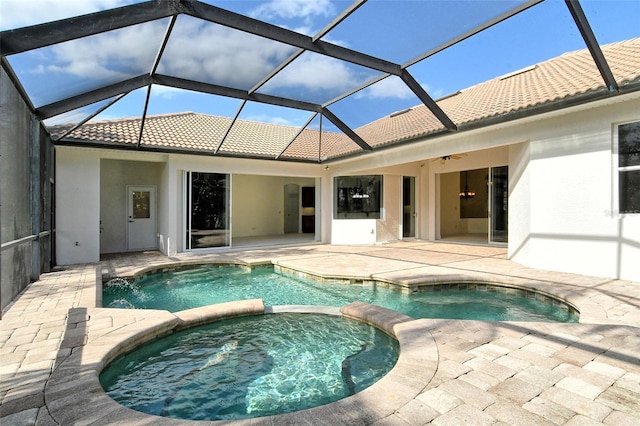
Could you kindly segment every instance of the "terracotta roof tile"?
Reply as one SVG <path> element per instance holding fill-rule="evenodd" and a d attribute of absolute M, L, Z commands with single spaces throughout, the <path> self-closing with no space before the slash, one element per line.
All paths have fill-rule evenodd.
<path fill-rule="evenodd" d="M 238 120 L 229 133 L 228 137 L 221 147 L 220 152 L 233 154 L 262 156 L 275 158 L 295 136 L 298 132 L 300 128 L 295 127 Z"/>
<path fill-rule="evenodd" d="M 322 136 L 318 130 L 317 130 L 304 129 L 300 134 L 287 148 L 282 155 L 283 158 L 296 159 L 302 159 L 316 161 L 342 156 L 359 151 L 360 147 L 348 137 L 342 133 L 330 132 L 322 132 Z"/>
<path fill-rule="evenodd" d="M 464 90 L 455 95 L 443 99 L 437 103 L 458 126 L 469 124 L 493 117 L 502 116 L 529 108 L 551 103 L 592 91 L 607 90 L 603 80 L 588 50 L 583 50 L 567 53 L 510 75 L 496 78 Z M 391 115 L 380 119 L 358 129 L 357 133 L 373 146 L 398 142 L 438 132 L 444 130 L 443 126 L 424 105 L 419 105 L 400 115 Z M 633 83 L 640 83 L 640 38 L 602 46 L 603 52 L 620 87 Z"/>
<path fill-rule="evenodd" d="M 228 118 L 192 113 L 178 113 L 146 117 L 141 146 L 161 149 L 212 152 L 219 148 L 219 152 L 230 155 L 275 158 L 282 153 L 282 158 L 317 161 L 339 157 L 360 151 L 359 147 L 343 133 L 323 132 L 321 139 L 318 130 L 304 130 L 296 137 L 300 129 L 296 127 L 237 120 L 221 147 L 220 144 L 232 121 Z M 608 91 L 588 49 L 568 53 L 514 73 L 487 81 L 440 100 L 438 104 L 459 127 L 496 117 L 507 117 L 511 114 L 544 105 L 549 105 L 590 92 Z M 355 130 L 358 135 L 372 147 L 377 148 L 445 131 L 444 127 L 423 104 L 407 110 L 381 118 Z M 141 118 L 124 119 L 87 123 L 67 136 L 64 140 L 131 146 L 137 143 Z M 640 83 L 640 38 L 602 46 L 603 53 L 621 89 L 628 85 Z M 62 125 L 51 133 L 64 131 Z"/>

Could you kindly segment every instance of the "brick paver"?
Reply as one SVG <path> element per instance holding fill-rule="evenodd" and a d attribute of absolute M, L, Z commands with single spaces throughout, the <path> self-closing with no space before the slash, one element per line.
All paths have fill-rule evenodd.
<path fill-rule="evenodd" d="M 299 413 L 299 420 L 312 424 L 324 421 L 332 424 L 449 425 L 465 424 L 570 425 L 606 424 L 620 426 L 640 423 L 640 284 L 525 268 L 506 259 L 506 249 L 414 241 L 367 247 L 313 245 L 290 248 L 269 248 L 167 257 L 155 252 L 110 256 L 98 265 L 80 265 L 44 275 L 18 296 L 3 314 L 0 330 L 0 424 L 38 424 L 107 423 L 110 416 L 127 411 L 115 403 L 93 405 L 65 398 L 86 384 L 68 379 L 66 374 L 85 367 L 71 363 L 75 360 L 96 358 L 94 342 L 107 342 L 124 335 L 119 330 L 143 330 L 151 323 L 171 321 L 174 315 L 161 311 L 123 311 L 96 307 L 96 284 L 104 277 L 125 277 L 161 265 L 237 262 L 247 264 L 271 263 L 317 276 L 354 276 L 390 281 L 403 285 L 449 280 L 494 282 L 537 289 L 560 295 L 580 309 L 580 324 L 513 323 L 449 320 L 422 320 L 404 323 L 405 333 L 433 337 L 433 347 L 405 344 L 405 355 L 433 350 L 434 374 L 427 374 L 415 365 L 405 363 L 388 389 L 392 399 L 361 395 L 346 401 L 323 419 L 316 417 L 321 409 Z M 422 392 L 407 398 L 407 385 L 422 381 Z M 361 417 L 349 407 L 371 406 L 368 416 Z M 267 424 L 278 419 L 262 419 L 251 424 Z"/>

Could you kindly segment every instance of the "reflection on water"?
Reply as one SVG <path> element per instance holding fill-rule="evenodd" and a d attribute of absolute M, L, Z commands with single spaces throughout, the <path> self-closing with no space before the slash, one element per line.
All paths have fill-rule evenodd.
<path fill-rule="evenodd" d="M 333 402 L 369 387 L 390 371 L 397 361 L 399 353 L 398 342 L 384 333 L 361 322 L 334 316 L 306 314 L 276 314 L 239 318 L 222 321 L 174 334 L 143 346 L 111 363 L 100 376 L 101 385 L 113 399 L 128 407 L 145 413 L 183 419 L 202 420 L 226 420 L 265 416 L 291 412 Z"/>
<path fill-rule="evenodd" d="M 496 321 L 539 321 L 578 322 L 578 316 L 560 304 L 553 304 L 536 298 L 496 291 L 496 287 L 471 290 L 446 289 L 440 286 L 439 291 L 428 291 L 409 294 L 383 287 L 366 284 L 323 283 L 276 273 L 270 268 L 260 268 L 249 270 L 237 267 L 200 267 L 189 269 L 154 274 L 140 278 L 130 283 L 106 284 L 103 293 L 103 304 L 107 307 L 114 307 L 168 310 L 174 312 L 201 306 L 238 300 L 262 299 L 267 306 L 284 305 L 320 305 L 340 307 L 355 301 L 360 301 L 385 307 L 415 318 L 445 318 Z"/>

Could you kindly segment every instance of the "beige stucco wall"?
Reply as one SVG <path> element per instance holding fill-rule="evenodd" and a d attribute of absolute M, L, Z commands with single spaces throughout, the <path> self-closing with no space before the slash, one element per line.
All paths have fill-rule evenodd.
<path fill-rule="evenodd" d="M 518 178 L 512 178 L 512 183 L 521 203 L 510 202 L 510 223 L 519 223 L 517 232 L 510 235 L 509 252 L 512 259 L 532 267 L 599 276 L 640 280 L 640 270 L 635 266 L 640 258 L 640 215 L 621 215 L 616 212 L 614 176 L 617 172 L 612 158 L 612 145 L 614 124 L 640 119 L 640 100 L 636 94 L 634 100 L 553 118 L 529 128 L 532 137 L 527 149 L 513 149 L 511 161 L 515 164 L 522 164 Z"/>
<path fill-rule="evenodd" d="M 161 154 L 135 153 L 98 149 L 58 146 L 56 150 L 56 248 L 57 264 L 62 265 L 95 262 L 99 261 L 101 249 L 111 252 L 126 251 L 126 185 L 148 184 L 163 187 L 160 183 L 164 172 L 166 156 Z M 157 193 L 159 217 L 163 216 L 166 205 L 166 191 Z M 101 234 L 101 227 L 105 228 Z"/>
<path fill-rule="evenodd" d="M 100 165 L 100 253 L 114 253 L 127 251 L 127 186 L 134 185 L 151 185 L 157 188 L 160 184 L 162 171 L 165 166 L 164 163 L 107 159 L 102 159 Z M 156 199 L 156 208 L 161 205 L 163 194 L 157 192 Z"/>
<path fill-rule="evenodd" d="M 416 213 L 420 208 L 420 183 L 419 178 L 421 169 L 419 163 L 363 169 L 358 172 L 338 168 L 334 171 L 332 167 L 329 168 L 332 185 L 334 177 L 348 175 L 383 175 L 382 215 L 380 219 L 347 219 L 333 218 L 333 186 L 331 187 L 329 196 L 331 209 L 331 233 L 329 241 L 334 244 L 372 244 L 398 240 L 402 239 L 403 231 L 403 201 L 402 197 L 403 181 L 403 176 L 411 176 L 416 178 Z M 322 220 L 327 220 L 325 215 Z"/>
<path fill-rule="evenodd" d="M 477 130 L 451 134 L 362 158 L 345 160 L 331 165 L 331 175 L 370 173 L 393 167 L 420 163 L 419 222 L 418 237 L 431 240 L 438 239 L 438 182 L 443 173 L 509 165 L 509 235 L 508 254 L 511 259 L 532 267 L 598 276 L 640 280 L 640 270 L 635 265 L 640 257 L 640 217 L 636 215 L 619 215 L 616 211 L 612 144 L 614 124 L 640 120 L 640 92 L 616 98 L 616 102 L 604 101 Z M 443 165 L 431 159 L 457 153 L 469 154 L 458 161 L 448 161 Z M 359 229 L 355 232 L 366 232 L 367 228 Z"/>
<path fill-rule="evenodd" d="M 464 232 L 461 228 L 459 205 L 460 201 L 456 193 L 459 189 L 460 184 L 459 177 L 459 173 L 444 173 L 439 175 L 438 198 L 440 206 L 436 213 L 439 215 L 439 220 L 436 225 L 439 229 L 438 238 L 449 237 L 447 236 L 458 235 Z"/>
<path fill-rule="evenodd" d="M 394 174 L 386 174 L 383 180 L 383 206 L 384 212 L 382 220 L 376 221 L 376 243 L 384 242 L 402 239 L 402 177 Z"/>
<path fill-rule="evenodd" d="M 100 204 L 100 158 L 91 150 L 58 147 L 56 153 L 56 262 L 60 265 L 95 262 L 99 261 L 100 240 L 99 236 Z"/>
<path fill-rule="evenodd" d="M 284 163 L 272 161 L 171 154 L 167 160 L 167 167 L 163 172 L 161 190 L 168 204 L 163 207 L 164 217 L 159 218 L 160 248 L 163 253 L 171 254 L 184 251 L 184 212 L 182 208 L 184 201 L 184 187 L 183 176 L 185 171 L 231 174 L 232 185 L 231 204 L 232 237 L 275 235 L 283 233 L 284 219 L 282 215 L 284 204 L 283 188 L 286 183 L 296 183 L 302 186 L 321 186 L 319 177 L 324 166 L 298 163 Z M 320 229 L 319 218 L 315 229 Z"/>
<path fill-rule="evenodd" d="M 275 232 L 281 222 L 277 217 L 283 181 L 277 181 L 281 176 L 314 181 L 321 204 L 316 209 L 319 236 L 326 243 L 377 243 L 401 238 L 401 176 L 415 176 L 417 191 L 417 238 L 433 240 L 437 238 L 437 185 L 440 175 L 457 171 L 509 165 L 509 258 L 528 266 L 591 275 L 640 281 L 640 271 L 636 266 L 640 253 L 640 217 L 636 215 L 618 215 L 614 202 L 614 168 L 612 154 L 612 132 L 616 123 L 640 120 L 640 92 L 616 98 L 615 102 L 603 101 L 482 129 L 447 135 L 364 156 L 322 165 L 181 155 L 155 155 L 164 167 L 153 172 L 159 182 L 159 248 L 169 254 L 181 251 L 182 215 L 182 174 L 184 170 L 237 174 L 239 188 L 245 187 L 246 199 L 242 202 L 242 191 L 234 192 L 234 207 L 239 220 L 245 212 L 263 208 L 276 217 L 274 222 L 259 225 L 251 215 L 243 219 L 247 227 L 238 226 L 237 232 Z M 57 151 L 58 263 L 73 263 L 97 260 L 99 256 L 100 182 L 100 160 L 105 158 L 147 161 L 151 154 L 59 147 Z M 381 220 L 349 221 L 333 219 L 333 176 L 381 173 L 384 177 L 384 216 Z M 466 157 L 442 164 L 434 159 L 456 153 L 467 153 Z M 267 201 L 261 198 L 263 193 L 273 194 Z"/>

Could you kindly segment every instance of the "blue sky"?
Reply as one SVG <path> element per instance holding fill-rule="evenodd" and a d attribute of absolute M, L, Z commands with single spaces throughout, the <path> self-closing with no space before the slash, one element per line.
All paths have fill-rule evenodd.
<path fill-rule="evenodd" d="M 408 67 L 409 71 L 434 99 L 574 50 L 583 49 L 585 45 L 563 0 L 548 0 L 467 40 Z M 521 0 L 437 0 L 433 1 L 371 0 L 321 39 L 403 65 L 447 41 L 525 2 Z M 152 64 L 168 23 L 166 19 L 9 57 L 9 61 L 37 106 L 147 72 Z M 160 73 L 248 90 L 296 49 L 181 15 L 175 27 L 159 68 Z M 259 88 L 258 92 L 299 99 L 322 104 L 377 77 L 380 73 L 320 55 L 306 52 L 293 62 L 278 76 Z M 349 5 L 348 1 L 313 0 L 222 1 L 208 0 L 211 4 L 308 35 L 314 36 Z M 397 77 L 390 77 L 330 106 L 330 110 L 352 128 L 421 103 Z M 4 30 L 68 17 L 133 3 L 125 0 L 0 0 L 0 28 Z M 640 36 L 640 0 L 583 0 L 581 4 L 599 42 L 604 44 Z M 153 85 L 148 114 L 190 111 L 233 117 L 242 103 L 238 100 L 205 95 Z M 308 112 L 248 103 L 239 118 L 301 126 L 311 117 Z M 128 95 L 96 117 L 104 119 L 140 116 L 147 89 L 141 89 Z M 50 124 L 76 120 L 102 106 L 105 102 L 49 120 Z"/>

